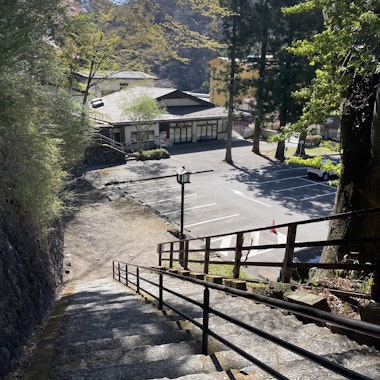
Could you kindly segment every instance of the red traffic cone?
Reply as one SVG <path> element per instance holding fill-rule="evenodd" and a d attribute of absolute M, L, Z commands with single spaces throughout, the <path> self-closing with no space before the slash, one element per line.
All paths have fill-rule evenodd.
<path fill-rule="evenodd" d="M 272 227 L 271 230 L 271 232 L 277 234 L 276 228 L 274 227 Z M 272 226 L 275 226 L 275 220 L 272 221 Z"/>

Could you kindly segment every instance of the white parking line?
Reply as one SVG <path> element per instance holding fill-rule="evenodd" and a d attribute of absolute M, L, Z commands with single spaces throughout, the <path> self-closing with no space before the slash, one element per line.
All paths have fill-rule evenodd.
<path fill-rule="evenodd" d="M 212 219 L 196 223 L 188 225 L 185 226 L 185 228 L 191 227 L 203 224 L 211 223 L 217 221 L 234 217 L 240 216 L 240 214 L 234 214 L 232 215 L 231 215 L 214 219 Z"/>
<path fill-rule="evenodd" d="M 275 173 L 288 171 L 299 170 L 304 170 L 308 168 L 306 167 L 294 167 L 296 168 L 292 168 L 284 169 L 276 170 L 270 173 Z"/>
<path fill-rule="evenodd" d="M 208 207 L 216 205 L 216 203 L 211 203 L 213 204 L 209 204 L 197 206 L 189 208 L 184 209 L 184 211 L 187 211 L 201 208 Z M 180 210 L 177 210 L 168 212 L 164 213 L 161 213 L 161 215 L 167 215 L 175 213 L 179 213 L 182 211 Z"/>
<path fill-rule="evenodd" d="M 175 197 L 177 198 L 166 199 L 147 202 L 143 202 L 144 205 L 148 205 L 156 203 L 161 203 L 168 202 L 182 198 L 180 197 Z M 196 194 L 192 194 L 184 196 L 184 198 L 188 198 L 193 197 L 198 195 Z"/>
<path fill-rule="evenodd" d="M 178 187 L 166 187 L 168 188 L 154 189 L 156 190 L 144 191 L 132 193 L 127 193 L 130 195 L 137 195 L 144 194 L 148 193 L 161 192 L 174 189 L 178 189 Z"/>
<path fill-rule="evenodd" d="M 301 199 L 300 201 L 303 201 L 312 199 L 322 197 L 331 195 L 335 195 L 337 193 L 335 192 L 331 192 L 333 193 L 322 194 L 314 196 Z"/>
<path fill-rule="evenodd" d="M 297 177 L 290 177 L 279 179 L 271 180 L 267 181 L 263 181 L 259 183 L 260 185 L 263 184 L 271 183 L 275 182 L 286 181 L 297 179 L 303 179 L 303 177 L 299 176 L 295 176 Z"/>
<path fill-rule="evenodd" d="M 276 193 L 278 192 L 280 192 L 296 189 L 301 188 L 314 186 L 316 184 L 314 183 L 312 184 L 303 185 L 289 188 L 288 188 L 277 190 L 272 191 Z"/>
<path fill-rule="evenodd" d="M 271 207 L 271 205 L 269 205 L 260 201 L 257 200 L 253 198 L 251 198 L 243 194 L 241 191 L 230 189 L 232 191 L 237 195 L 245 198 L 254 202 L 258 203 L 267 207 Z"/>

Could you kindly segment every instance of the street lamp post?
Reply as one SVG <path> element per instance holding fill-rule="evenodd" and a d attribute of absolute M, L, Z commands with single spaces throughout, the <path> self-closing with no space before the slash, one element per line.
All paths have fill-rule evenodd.
<path fill-rule="evenodd" d="M 191 171 L 185 169 L 184 165 L 183 167 L 177 170 L 177 181 L 181 186 L 181 209 L 180 232 L 180 242 L 179 261 L 182 266 L 184 266 L 184 242 L 183 240 L 185 237 L 183 230 L 184 230 L 184 186 L 186 183 L 190 183 L 190 177 Z"/>

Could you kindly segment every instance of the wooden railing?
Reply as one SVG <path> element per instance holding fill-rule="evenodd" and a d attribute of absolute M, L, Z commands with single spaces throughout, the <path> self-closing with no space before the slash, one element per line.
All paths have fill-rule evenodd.
<path fill-rule="evenodd" d="M 240 278 L 241 266 L 272 267 L 281 268 L 280 280 L 285 283 L 290 282 L 292 269 L 307 269 L 316 268 L 332 270 L 363 271 L 374 275 L 374 282 L 372 286 L 372 297 L 375 301 L 380 302 L 380 229 L 377 237 L 365 237 L 353 239 L 340 239 L 316 241 L 297 241 L 297 230 L 298 226 L 340 219 L 353 218 L 374 213 L 380 216 L 380 207 L 366 210 L 357 211 L 295 222 L 217 235 L 166 242 L 158 244 L 159 265 L 163 266 L 166 262 L 170 268 L 179 263 L 183 268 L 188 269 L 191 264 L 195 263 L 203 265 L 203 273 L 208 274 L 210 265 L 233 265 L 233 278 Z M 356 252 L 358 247 L 375 246 L 378 250 L 377 256 L 369 263 L 354 263 L 350 262 L 328 263 L 318 263 L 296 262 L 294 258 L 295 249 L 303 247 L 324 247 L 327 246 L 340 246 L 353 247 Z M 248 239 L 244 238 L 254 232 L 276 230 L 280 228 L 287 228 L 286 243 L 261 245 L 243 244 Z M 281 249 L 283 256 L 282 261 L 270 262 L 249 261 L 242 259 L 244 252 L 246 259 L 249 250 Z M 235 243 L 229 247 L 212 247 L 212 240 L 219 239 L 230 235 Z M 213 260 L 211 256 L 221 252 L 233 252 L 234 261 Z"/>

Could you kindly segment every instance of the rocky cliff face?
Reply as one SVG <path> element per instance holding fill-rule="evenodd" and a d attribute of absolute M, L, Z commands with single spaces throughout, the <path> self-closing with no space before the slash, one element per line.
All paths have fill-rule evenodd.
<path fill-rule="evenodd" d="M 0 208 L 0 379 L 10 371 L 16 359 L 21 353 L 23 347 L 36 327 L 42 320 L 54 300 L 57 291 L 62 283 L 63 251 L 63 228 L 59 222 L 42 243 L 30 225 L 19 217 L 15 217 Z"/>

